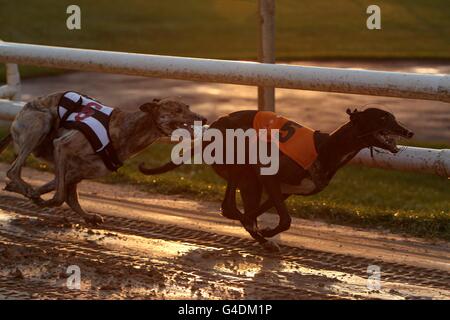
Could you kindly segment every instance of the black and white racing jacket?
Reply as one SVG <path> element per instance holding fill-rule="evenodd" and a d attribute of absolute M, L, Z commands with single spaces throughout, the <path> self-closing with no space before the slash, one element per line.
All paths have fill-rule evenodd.
<path fill-rule="evenodd" d="M 123 163 L 118 159 L 117 154 L 113 147 L 109 133 L 109 122 L 114 109 L 104 105 L 97 101 L 87 96 L 74 92 L 68 91 L 61 98 L 58 105 L 58 114 L 60 121 L 60 126 L 69 129 L 73 129 L 81 131 L 88 140 L 94 151 L 100 155 L 107 168 L 112 171 L 116 171 Z"/>

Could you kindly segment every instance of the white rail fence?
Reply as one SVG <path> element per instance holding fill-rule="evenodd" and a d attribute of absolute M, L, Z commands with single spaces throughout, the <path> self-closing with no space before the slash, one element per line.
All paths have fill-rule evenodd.
<path fill-rule="evenodd" d="M 134 75 L 175 79 L 248 85 L 332 92 L 431 100 L 450 102 L 450 76 L 362 70 L 353 70 L 334 68 L 310 67 L 276 64 L 178 57 L 92 50 L 0 42 L 0 62 L 11 64 L 25 64 L 67 69 Z M 441 176 L 450 177 L 450 150 L 441 150 L 406 147 L 398 155 L 391 155 L 384 152 L 375 152 L 373 159 L 365 149 L 356 156 L 354 162 L 370 166 L 399 170 L 408 170 L 434 173 Z M 11 120 L 21 107 L 22 103 L 0 100 L 0 119 Z M 20 84 L 13 79 L 20 79 L 12 71 L 8 73 L 7 86 L 16 90 L 12 96 L 17 97 Z"/>

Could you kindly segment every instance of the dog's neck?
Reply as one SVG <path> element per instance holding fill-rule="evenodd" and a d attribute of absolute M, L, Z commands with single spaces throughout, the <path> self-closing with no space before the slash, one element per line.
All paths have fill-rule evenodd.
<path fill-rule="evenodd" d="M 119 160 L 124 161 L 131 157 L 144 149 L 157 139 L 163 137 L 164 135 L 159 129 L 151 114 L 141 111 L 137 111 L 132 113 L 128 113 L 120 112 L 115 118 L 111 120 L 110 129 L 110 133 L 113 144 L 118 154 Z"/>
<path fill-rule="evenodd" d="M 320 169 L 325 175 L 327 179 L 331 179 L 337 171 L 339 169 L 347 163 L 362 149 L 366 147 L 363 141 L 358 137 L 358 133 L 355 126 L 350 122 L 348 122 L 330 134 L 330 135 L 326 142 L 320 147 L 319 151 L 318 162 Z"/>

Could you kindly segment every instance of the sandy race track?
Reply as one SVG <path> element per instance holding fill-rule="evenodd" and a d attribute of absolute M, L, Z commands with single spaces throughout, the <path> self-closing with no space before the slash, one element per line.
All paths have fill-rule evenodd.
<path fill-rule="evenodd" d="M 19 196 L 1 191 L 0 196 L 0 298 L 26 299 L 65 298 L 90 299 L 105 298 L 170 299 L 175 298 L 198 299 L 375 299 L 379 298 L 408 299 L 450 298 L 450 250 L 448 242 L 433 242 L 380 232 L 372 232 L 298 219 L 294 219 L 292 229 L 276 240 L 281 244 L 281 252 L 276 254 L 265 252 L 254 243 L 238 224 L 221 217 L 216 203 L 201 203 L 181 198 L 142 193 L 129 186 L 114 186 L 85 181 L 81 186 L 82 205 L 90 211 L 105 215 L 105 224 L 98 228 L 87 227 L 67 208 L 41 209 Z M 368 290 L 368 266 L 380 267 L 381 289 Z M 80 290 L 67 286 L 68 266 L 79 266 L 81 285 Z M 24 174 L 35 185 L 48 180 L 51 175 L 26 168 Z M 0 184 L 4 183 L 5 164 L 0 164 Z M 268 223 L 273 222 L 274 216 L 269 215 Z"/>

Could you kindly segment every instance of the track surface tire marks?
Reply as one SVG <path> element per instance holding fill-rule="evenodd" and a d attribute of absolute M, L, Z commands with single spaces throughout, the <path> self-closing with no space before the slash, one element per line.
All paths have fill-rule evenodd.
<path fill-rule="evenodd" d="M 0 195 L 0 260 L 2 267 L 0 271 L 0 298 L 29 299 L 61 299 L 65 298 L 98 299 L 125 299 L 129 298 L 150 299 L 172 298 L 287 299 L 422 298 L 437 297 L 427 292 L 438 292 L 437 298 L 449 298 L 450 272 L 442 271 L 342 254 L 337 254 L 283 245 L 279 254 L 268 253 L 259 248 L 253 241 L 232 236 L 185 228 L 175 225 L 160 224 L 109 215 L 104 225 L 96 229 L 86 227 L 72 211 L 64 208 L 43 209 L 22 198 Z M 367 269 L 368 265 L 378 265 L 382 271 L 383 283 L 401 284 L 398 289 L 391 284 L 391 289 L 370 291 L 366 288 Z M 82 275 L 81 290 L 68 290 L 66 269 L 68 265 L 79 265 Z M 152 254 L 158 246 L 168 249 L 164 254 Z M 413 295 L 416 287 L 421 288 L 419 296 Z"/>

